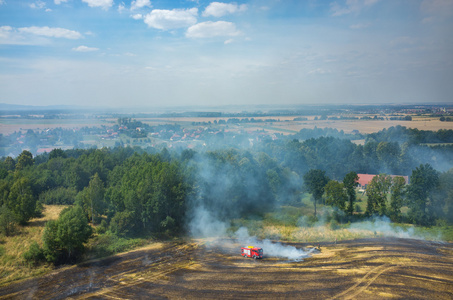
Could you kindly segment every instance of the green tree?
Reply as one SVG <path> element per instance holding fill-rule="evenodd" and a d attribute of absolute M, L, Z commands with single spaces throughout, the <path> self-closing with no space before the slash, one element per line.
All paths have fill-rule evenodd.
<path fill-rule="evenodd" d="M 24 151 L 18 156 L 16 167 L 15 166 L 16 170 L 22 170 L 27 167 L 30 166 L 32 166 L 34 162 L 32 153 L 26 150 L 22 150 Z"/>
<path fill-rule="evenodd" d="M 345 189 L 343 184 L 335 180 L 330 180 L 325 187 L 326 199 L 326 204 L 334 206 L 344 211 L 346 210 L 346 202 L 348 198 L 348 196 Z"/>
<path fill-rule="evenodd" d="M 44 246 L 43 246 L 46 259 L 57 264 L 59 263 L 72 262 L 76 260 L 84 250 L 84 243 L 86 243 L 92 234 L 92 228 L 90 227 L 81 207 L 76 206 L 71 208 L 63 210 L 58 219 L 54 220 L 48 221 L 45 227 L 43 237 Z"/>
<path fill-rule="evenodd" d="M 53 149 L 49 154 L 49 160 L 55 158 L 59 157 L 63 158 L 66 158 L 67 156 L 65 152 L 60 148 L 55 148 L 57 149 Z"/>
<path fill-rule="evenodd" d="M 36 211 L 36 200 L 33 194 L 31 184 L 29 180 L 24 177 L 20 177 L 14 181 L 9 194 L 7 203 L 8 207 L 12 210 L 16 217 L 19 223 L 24 224 L 29 221 L 29 219 L 33 217 Z"/>
<path fill-rule="evenodd" d="M 349 215 L 352 215 L 354 211 L 354 204 L 356 201 L 356 194 L 355 187 L 357 186 L 357 182 L 359 178 L 356 172 L 350 172 L 345 175 L 345 176 L 343 180 L 343 184 L 346 190 L 346 191 L 348 198 L 348 202 L 347 211 Z"/>
<path fill-rule="evenodd" d="M 314 203 L 314 214 L 316 217 L 317 211 L 317 203 L 322 197 L 324 193 L 324 188 L 329 181 L 329 178 L 325 175 L 325 171 L 317 169 L 310 169 L 303 177 L 305 186 L 307 191 L 312 194 L 313 199 Z"/>
<path fill-rule="evenodd" d="M 11 210 L 5 205 L 4 205 L 0 207 L 0 234 L 7 236 L 10 236 L 15 232 L 17 223 L 15 216 Z"/>
<path fill-rule="evenodd" d="M 371 216 L 377 213 L 381 215 L 385 215 L 387 208 L 387 195 L 389 191 L 391 184 L 391 177 L 384 174 L 379 174 L 381 175 L 374 176 L 370 183 L 367 187 L 366 191 L 367 195 L 367 206 L 365 214 L 368 216 Z"/>
<path fill-rule="evenodd" d="M 7 157 L 6 157 L 3 163 L 5 167 L 8 171 L 13 171 L 15 170 L 15 166 L 16 164 L 14 160 L 14 159 L 9 156 Z"/>
<path fill-rule="evenodd" d="M 453 183 L 452 185 L 453 179 L 453 168 L 448 171 L 441 173 L 439 176 L 439 185 L 435 194 L 436 202 L 436 208 L 435 212 L 437 218 L 442 218 L 446 220 L 449 224 L 453 224 Z"/>
<path fill-rule="evenodd" d="M 81 192 L 81 203 L 80 203 L 84 210 L 91 220 L 94 225 L 95 219 L 101 215 L 105 212 L 106 206 L 104 199 L 105 190 L 104 185 L 102 181 L 99 176 L 97 172 L 91 179 L 88 186 Z"/>
<path fill-rule="evenodd" d="M 401 207 L 402 207 L 404 203 L 405 189 L 406 182 L 404 178 L 399 176 L 393 178 L 391 188 L 390 187 L 391 195 L 391 199 L 389 213 L 389 217 L 390 217 L 392 221 L 397 222 L 395 221 L 400 221 L 401 217 Z"/>
<path fill-rule="evenodd" d="M 393 172 L 398 169 L 399 165 L 399 158 L 401 151 L 398 143 L 396 142 L 380 142 L 377 147 L 376 149 L 376 153 L 378 158 L 388 169 L 393 171 Z"/>
<path fill-rule="evenodd" d="M 432 197 L 432 193 L 439 184 L 439 175 L 437 171 L 433 169 L 431 165 L 428 164 L 422 165 L 413 170 L 410 179 L 410 183 L 407 189 L 407 196 L 409 209 L 409 217 L 414 223 L 422 225 L 428 225 L 433 223 L 434 219 L 433 210 L 434 202 Z"/>

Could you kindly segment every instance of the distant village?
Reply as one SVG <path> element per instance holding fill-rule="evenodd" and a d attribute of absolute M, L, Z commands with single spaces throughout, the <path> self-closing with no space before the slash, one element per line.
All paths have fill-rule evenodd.
<path fill-rule="evenodd" d="M 8 111 L 0 112 L 0 120 L 29 119 L 37 119 L 62 120 L 53 124 L 61 124 L 62 127 L 39 128 L 24 130 L 20 130 L 6 134 L 0 132 L 0 157 L 9 156 L 16 157 L 24 150 L 30 151 L 33 155 L 37 155 L 49 152 L 56 148 L 60 148 L 64 150 L 77 148 L 81 149 L 126 146 L 146 148 L 167 148 L 198 149 L 202 147 L 209 149 L 222 146 L 232 146 L 249 147 L 263 141 L 282 139 L 284 131 L 268 130 L 273 124 L 285 122 L 302 122 L 310 119 L 319 120 L 395 120 L 412 121 L 411 115 L 425 114 L 438 118 L 442 121 L 453 121 L 453 107 L 435 106 L 412 106 L 408 107 L 378 106 L 347 106 L 331 108 L 322 107 L 296 110 L 275 110 L 267 112 L 190 112 L 151 114 L 141 113 L 134 113 L 129 117 L 116 113 L 96 113 L 84 114 L 80 112 L 40 111 Z M 73 119 L 81 120 L 91 118 L 98 121 L 99 126 L 75 126 L 71 128 L 65 127 L 66 120 Z M 187 122 L 164 122 L 165 118 L 187 118 L 197 121 Z M 358 129 L 353 129 L 350 135 L 349 139 L 360 139 L 361 135 Z M 150 125 L 146 122 L 137 121 L 137 119 L 154 120 L 157 125 Z M 295 134 L 294 138 L 301 138 L 300 134 Z M 344 133 L 340 138 L 347 138 Z M 293 115 L 292 119 L 286 118 Z"/>

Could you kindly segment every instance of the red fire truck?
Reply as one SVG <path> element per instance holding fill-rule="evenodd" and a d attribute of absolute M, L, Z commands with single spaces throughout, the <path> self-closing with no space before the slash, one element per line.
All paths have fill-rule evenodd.
<path fill-rule="evenodd" d="M 256 259 L 259 258 L 263 258 L 263 249 L 261 248 L 256 247 L 252 246 L 247 246 L 249 247 L 242 247 L 241 250 L 241 255 L 244 257 L 248 257 Z"/>

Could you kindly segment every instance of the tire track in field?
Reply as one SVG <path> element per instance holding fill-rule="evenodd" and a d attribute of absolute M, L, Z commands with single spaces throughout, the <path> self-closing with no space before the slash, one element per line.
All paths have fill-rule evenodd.
<path fill-rule="evenodd" d="M 130 299 L 128 294 L 123 290 L 132 288 L 144 283 L 157 281 L 174 272 L 186 267 L 191 264 L 186 262 L 187 256 L 191 254 L 198 245 L 189 244 L 187 245 L 178 245 L 162 250 L 161 254 L 166 253 L 168 254 L 159 256 L 155 259 L 145 263 L 148 267 L 144 270 L 137 272 L 134 270 L 130 270 L 116 274 L 108 279 L 115 284 L 91 293 L 87 293 L 73 296 L 74 298 L 81 299 L 88 299 L 100 297 L 108 299 Z"/>
<path fill-rule="evenodd" d="M 383 264 L 372 269 L 363 277 L 355 284 L 346 290 L 338 294 L 330 299 L 339 299 L 337 298 L 346 299 L 352 299 L 357 296 L 368 288 L 380 275 L 396 266 L 388 264 Z"/>

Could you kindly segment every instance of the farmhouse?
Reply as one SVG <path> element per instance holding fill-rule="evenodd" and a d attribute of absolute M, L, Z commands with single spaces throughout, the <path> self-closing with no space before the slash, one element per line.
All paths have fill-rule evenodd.
<path fill-rule="evenodd" d="M 367 186 L 375 176 L 378 176 L 375 174 L 357 174 L 359 179 L 358 178 L 357 184 L 358 182 L 358 187 L 365 190 L 367 187 Z M 407 185 L 409 182 L 409 178 L 408 176 L 396 175 L 390 175 L 390 176 L 392 179 L 396 177 L 403 177 Z"/>

